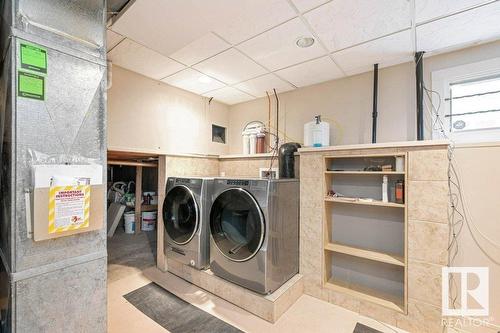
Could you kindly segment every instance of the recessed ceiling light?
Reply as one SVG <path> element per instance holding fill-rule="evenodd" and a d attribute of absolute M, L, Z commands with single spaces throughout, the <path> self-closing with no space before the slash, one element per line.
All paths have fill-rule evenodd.
<path fill-rule="evenodd" d="M 296 39 L 296 44 L 298 47 L 305 48 L 309 47 L 313 45 L 315 41 L 314 38 L 310 37 L 300 37 Z"/>
<path fill-rule="evenodd" d="M 200 76 L 198 79 L 198 81 L 202 83 L 206 83 L 207 84 L 212 82 L 212 79 L 210 77 L 206 76 Z"/>

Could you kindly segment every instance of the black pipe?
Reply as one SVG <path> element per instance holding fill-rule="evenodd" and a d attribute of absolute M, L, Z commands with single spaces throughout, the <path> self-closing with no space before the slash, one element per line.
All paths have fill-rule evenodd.
<path fill-rule="evenodd" d="M 424 140 L 424 118 L 423 120 L 424 115 L 423 104 L 424 93 L 423 70 L 423 58 L 424 52 L 420 51 L 415 53 L 416 73 L 416 95 L 417 99 L 416 103 L 417 109 L 417 140 Z"/>
<path fill-rule="evenodd" d="M 279 143 L 279 101 L 276 89 L 273 89 L 276 101 L 276 150 L 278 149 Z"/>
<path fill-rule="evenodd" d="M 376 143 L 377 139 L 377 128 L 378 106 L 378 64 L 374 64 L 374 71 L 373 92 L 373 97 L 372 128 L 372 143 Z"/>

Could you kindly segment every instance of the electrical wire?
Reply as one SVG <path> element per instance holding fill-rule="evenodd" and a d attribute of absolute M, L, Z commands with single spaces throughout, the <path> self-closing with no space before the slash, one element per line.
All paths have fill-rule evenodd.
<path fill-rule="evenodd" d="M 475 243 L 484 255 L 497 265 L 500 265 L 500 262 L 496 260 L 490 255 L 479 241 L 472 229 L 483 238 L 496 247 L 500 247 L 500 245 L 485 235 L 476 225 L 470 217 L 470 215 L 463 192 L 462 178 L 454 156 L 456 146 L 454 140 L 447 135 L 446 127 L 439 112 L 441 108 L 441 102 L 442 98 L 438 92 L 427 88 L 424 83 L 423 88 L 429 104 L 424 100 L 426 106 L 431 118 L 431 127 L 434 132 L 439 132 L 441 136 L 449 141 L 447 154 L 448 164 L 447 175 L 449 206 L 447 213 L 449 227 L 448 246 L 448 254 L 447 267 L 452 266 L 460 250 L 459 237 L 463 230 L 464 224 L 466 225 Z M 456 308 L 459 293 L 458 286 L 453 274 L 449 274 L 449 295 L 452 307 Z M 439 102 L 437 106 L 432 102 L 434 94 Z M 416 60 L 416 66 L 422 60 L 423 54 Z M 445 323 L 443 326 L 443 332 L 449 324 Z"/>
<path fill-rule="evenodd" d="M 273 149 L 272 147 L 272 152 L 271 159 L 268 172 L 268 177 L 271 178 L 271 174 L 274 161 L 276 158 L 278 154 L 279 144 L 279 99 L 277 94 L 276 89 L 272 88 L 275 96 L 276 102 L 276 125 L 275 144 Z"/>

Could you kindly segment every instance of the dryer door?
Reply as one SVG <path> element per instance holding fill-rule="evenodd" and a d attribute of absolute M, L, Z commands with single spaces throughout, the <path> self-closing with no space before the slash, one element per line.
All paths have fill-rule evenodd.
<path fill-rule="evenodd" d="M 246 261 L 253 257 L 259 250 L 264 240 L 265 226 L 264 217 L 258 204 L 252 195 L 245 190 L 237 188 L 233 188 L 224 191 L 217 197 L 212 206 L 210 216 L 210 224 L 211 234 L 215 245 L 222 254 L 227 258 L 233 261 Z"/>
<path fill-rule="evenodd" d="M 199 209 L 193 194 L 189 188 L 183 185 L 174 186 L 167 194 L 163 206 L 163 219 L 166 232 L 172 241 L 179 245 L 187 244 L 194 236 L 198 228 L 199 220 Z"/>

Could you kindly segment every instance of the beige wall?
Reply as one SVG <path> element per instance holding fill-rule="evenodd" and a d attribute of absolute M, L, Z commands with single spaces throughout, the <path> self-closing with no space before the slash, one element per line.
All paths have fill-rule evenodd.
<path fill-rule="evenodd" d="M 112 88 L 108 92 L 108 148 L 114 150 L 132 150 L 163 153 L 184 153 L 225 154 L 228 150 L 228 144 L 212 143 L 211 138 L 211 123 L 228 128 L 228 106 L 217 102 L 213 101 L 209 109 L 207 98 L 156 81 L 116 66 L 113 66 Z"/>
<path fill-rule="evenodd" d="M 321 114 L 323 119 L 331 123 L 331 144 L 351 144 L 369 142 L 371 137 L 372 85 L 372 72 L 332 81 L 295 90 L 291 92 L 279 94 L 280 102 L 280 115 L 279 128 L 289 137 L 287 141 L 303 142 L 303 126 L 305 122 L 311 121 L 316 114 Z M 412 69 L 409 63 L 381 70 L 379 76 L 379 112 L 379 135 L 380 141 L 404 141 L 413 137 L 408 134 L 408 128 L 412 128 L 412 121 L 408 116 L 409 112 L 404 111 L 411 108 L 414 92 L 412 88 L 414 83 L 410 74 Z M 268 100 L 264 98 L 236 105 L 230 108 L 230 153 L 242 153 L 241 132 L 246 123 L 252 120 L 260 120 L 267 123 Z M 272 127 L 275 127 L 275 101 L 272 97 Z"/>
<path fill-rule="evenodd" d="M 321 114 L 323 118 L 331 123 L 331 145 L 365 143 L 371 142 L 371 123 L 373 80 L 373 74 L 371 72 L 315 85 L 280 94 L 280 130 L 284 130 L 290 141 L 303 142 L 303 124 L 312 120 L 315 114 Z M 379 70 L 378 142 L 415 140 L 416 136 L 415 70 L 413 62 L 399 65 Z M 431 87 L 430 77 L 432 71 L 500 56 L 500 41 L 445 54 L 425 58 L 424 71 L 427 87 Z M 260 120 L 267 123 L 268 115 L 268 104 L 267 97 L 231 106 L 229 114 L 229 135 L 230 153 L 238 153 L 242 152 L 241 132 L 246 123 L 252 120 Z M 275 102 L 272 98 L 272 127 L 275 127 Z M 425 138 L 430 138 L 429 126 L 427 125 Z"/>
<path fill-rule="evenodd" d="M 474 332 L 497 332 L 500 328 L 500 215 L 500 192 L 499 188 L 500 180 L 500 172 L 498 167 L 500 163 L 500 144 L 494 146 L 483 145 L 457 148 L 454 154 L 454 163 L 460 175 L 460 179 L 470 227 L 465 223 L 458 239 L 458 253 L 453 263 L 454 266 L 485 266 L 490 268 L 489 282 L 490 288 L 490 323 L 497 326 L 492 326 L 491 330 L 478 329 Z M 496 246 L 489 241 L 496 242 Z"/>

